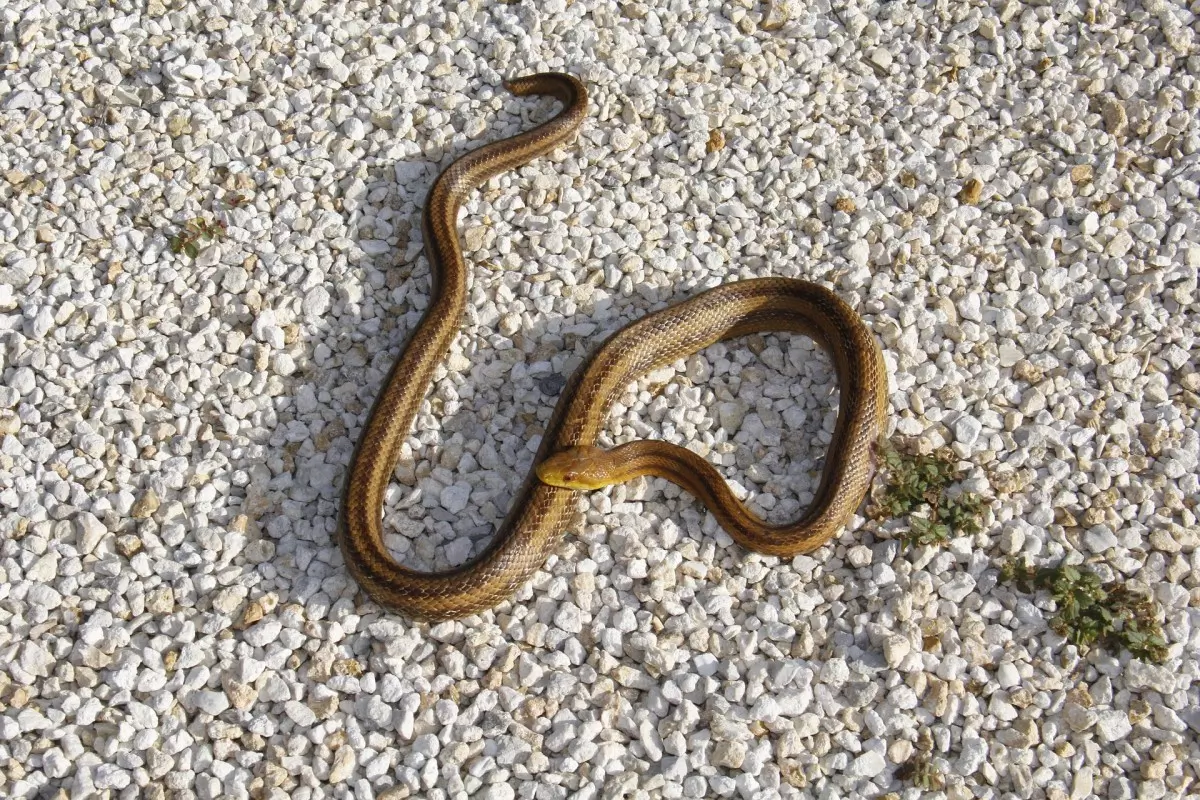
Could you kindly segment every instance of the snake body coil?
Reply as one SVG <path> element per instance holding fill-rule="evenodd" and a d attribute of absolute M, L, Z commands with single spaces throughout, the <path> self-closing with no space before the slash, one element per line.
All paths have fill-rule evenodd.
<path fill-rule="evenodd" d="M 577 490 L 545 482 L 561 483 L 574 458 L 619 482 L 637 474 L 659 474 L 682 485 L 706 504 L 735 539 L 751 549 L 782 556 L 813 551 L 843 527 L 865 497 L 874 469 L 873 446 L 882 428 L 887 377 L 877 343 L 851 308 L 828 290 L 806 281 L 778 278 L 747 280 L 720 286 L 638 320 L 611 337 L 570 380 L 547 427 L 534 462 L 540 472 L 527 476 L 504 523 L 486 550 L 470 562 L 441 573 L 420 573 L 399 565 L 385 548 L 381 518 L 384 496 L 403 442 L 459 327 L 467 301 L 467 271 L 457 236 L 457 215 L 465 196 L 487 179 L 548 152 L 571 137 L 586 115 L 587 92 L 577 78 L 548 72 L 506 82 L 515 95 L 551 95 L 564 105 L 557 116 L 533 130 L 480 148 L 456 160 L 436 179 L 427 199 L 423 220 L 425 245 L 432 272 L 432 296 L 427 311 L 387 379 L 364 428 L 346 480 L 338 538 L 348 569 L 369 596 L 386 608 L 419 619 L 440 620 L 468 615 L 491 607 L 513 595 L 558 547 L 576 504 Z M 808 512 L 794 525 L 769 528 L 758 521 L 733 497 L 720 475 L 704 459 L 668 443 L 643 441 L 599 455 L 591 452 L 613 400 L 640 375 L 689 355 L 723 339 L 771 329 L 806 333 L 829 348 L 840 380 L 842 401 L 821 484 Z"/>

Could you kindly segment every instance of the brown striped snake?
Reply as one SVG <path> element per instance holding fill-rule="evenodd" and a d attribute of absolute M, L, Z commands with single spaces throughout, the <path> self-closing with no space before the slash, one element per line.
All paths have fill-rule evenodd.
<path fill-rule="evenodd" d="M 648 474 L 668 478 L 701 500 L 736 541 L 754 551 L 785 557 L 816 550 L 842 528 L 863 501 L 874 473 L 874 447 L 884 423 L 887 377 L 876 340 L 851 308 L 829 290 L 808 281 L 782 278 L 751 279 L 723 285 L 638 320 L 615 334 L 578 370 L 562 394 L 534 461 L 536 468 L 524 482 L 507 517 L 489 546 L 470 562 L 437 574 L 416 572 L 398 564 L 385 547 L 381 517 L 384 497 L 404 440 L 462 321 L 467 299 L 467 271 L 457 233 L 457 215 L 468 193 L 495 175 L 531 161 L 570 139 L 586 116 L 587 92 L 581 81 L 565 74 L 545 73 L 506 81 L 506 88 L 517 96 L 551 95 L 562 103 L 560 114 L 535 129 L 472 151 L 446 167 L 431 187 L 424 210 L 424 241 L 432 273 L 432 295 L 428 308 L 385 383 L 363 431 L 347 477 L 338 537 L 348 569 L 368 595 L 386 608 L 417 619 L 446 620 L 485 610 L 512 596 L 558 547 L 577 505 L 577 489 L 591 489 Z M 639 376 L 667 365 L 725 339 L 763 331 L 789 331 L 807 334 L 830 350 L 842 391 L 837 423 L 815 499 L 799 522 L 770 527 L 753 516 L 734 496 L 721 476 L 703 457 L 662 441 L 636 441 L 606 452 L 594 446 L 612 402 Z"/>

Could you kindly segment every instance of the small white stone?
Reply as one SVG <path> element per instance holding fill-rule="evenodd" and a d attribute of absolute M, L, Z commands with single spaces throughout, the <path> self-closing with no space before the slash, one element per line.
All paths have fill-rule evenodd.
<path fill-rule="evenodd" d="M 1006 344 L 1001 344 L 998 349 L 999 355 L 1000 366 L 1008 368 L 1013 366 L 1025 358 L 1025 354 L 1019 349 L 1014 346 Z"/>
<path fill-rule="evenodd" d="M 737 401 L 728 401 L 720 404 L 718 409 L 721 427 L 732 433 L 740 430 L 743 421 L 749 408 L 745 403 Z"/>
<path fill-rule="evenodd" d="M 33 392 L 37 385 L 36 377 L 32 369 L 25 367 L 20 367 L 11 373 L 10 386 L 18 395 L 23 397 L 29 395 Z"/>
<path fill-rule="evenodd" d="M 956 767 L 956 773 L 964 777 L 969 777 L 973 775 L 983 766 L 989 750 L 988 743 L 983 739 L 977 736 L 964 737 L 961 743 L 960 755 Z"/>
<path fill-rule="evenodd" d="M 277 619 L 267 618 L 256 623 L 246 630 L 243 635 L 246 642 L 254 647 L 264 647 L 277 639 L 282 629 L 282 625 Z"/>
<path fill-rule="evenodd" d="M 1023 529 L 1015 525 L 1009 525 L 1001 532 L 1000 539 L 1000 547 L 1003 552 L 1009 555 L 1013 555 L 1021 552 L 1024 546 L 1026 534 Z"/>
<path fill-rule="evenodd" d="M 1126 672 L 1126 680 L 1128 687 L 1132 690 L 1149 689 L 1165 696 L 1175 693 L 1177 683 L 1175 673 L 1169 668 L 1147 663 L 1139 659 L 1129 661 Z"/>
<path fill-rule="evenodd" d="M 846 682 L 849 678 L 849 669 L 845 659 L 834 657 L 827 660 L 821 669 L 820 676 L 820 682 L 826 684 L 836 686 L 840 686 Z"/>
<path fill-rule="evenodd" d="M 1109 240 L 1104 250 L 1108 256 L 1115 258 L 1122 258 L 1129 253 L 1134 241 L 1131 235 L 1126 230 L 1120 230 Z"/>
<path fill-rule="evenodd" d="M 1018 306 L 1027 316 L 1035 320 L 1044 317 L 1051 309 L 1049 302 L 1040 293 L 1030 292 L 1023 297 Z"/>
<path fill-rule="evenodd" d="M 47 552 L 38 558 L 27 571 L 25 577 L 29 580 L 44 583 L 49 583 L 57 576 L 57 572 L 59 557 L 57 553 L 53 552 Z"/>
<path fill-rule="evenodd" d="M 1096 729 L 1102 742 L 1110 742 L 1125 738 L 1132 730 L 1132 725 L 1125 711 L 1117 709 L 1110 709 L 1096 712 Z"/>
<path fill-rule="evenodd" d="M 851 762 L 844 772 L 847 777 L 858 779 L 863 778 L 872 778 L 883 772 L 887 765 L 883 754 L 875 751 L 868 751 L 863 753 Z"/>
<path fill-rule="evenodd" d="M 639 739 L 646 753 L 647 758 L 652 762 L 657 762 L 661 760 L 663 756 L 662 740 L 655 726 L 651 724 L 647 719 L 639 727 Z"/>
<path fill-rule="evenodd" d="M 848 552 L 847 557 L 849 562 L 853 567 L 858 568 L 869 566 L 871 563 L 873 554 L 870 548 L 860 545 L 852 547 Z"/>
<path fill-rule="evenodd" d="M 1094 772 L 1092 768 L 1087 766 L 1082 766 L 1075 773 L 1072 784 L 1070 800 L 1083 800 L 1094 796 Z"/>
<path fill-rule="evenodd" d="M 976 442 L 982 430 L 982 425 L 975 417 L 964 415 L 959 417 L 954 424 L 954 430 L 955 440 L 965 446 L 971 446 Z"/>
<path fill-rule="evenodd" d="M 1101 525 L 1089 528 L 1083 538 L 1085 544 L 1092 553 L 1101 554 L 1110 549 L 1120 546 L 1120 541 L 1114 532 L 1106 526 Z"/>
<path fill-rule="evenodd" d="M 975 589 L 976 583 L 974 578 L 969 573 L 960 573 L 953 576 L 939 587 L 938 592 L 943 598 L 955 603 L 961 602 Z"/>
<path fill-rule="evenodd" d="M 97 789 L 106 790 L 117 790 L 124 789 L 131 781 L 130 773 L 114 764 L 97 764 L 92 774 L 92 781 Z"/>
<path fill-rule="evenodd" d="M 443 488 L 439 498 L 441 506 L 451 513 L 460 513 L 469 505 L 472 489 L 471 484 L 464 482 L 459 482 Z"/>
<path fill-rule="evenodd" d="M 328 310 L 330 306 L 330 296 L 328 290 L 322 286 L 315 286 L 306 293 L 302 302 L 302 311 L 307 317 L 314 318 L 323 316 Z"/>
<path fill-rule="evenodd" d="M 1064 707 L 1064 718 L 1073 731 L 1081 732 L 1089 728 L 1097 722 L 1097 714 L 1092 710 L 1072 702 L 1068 702 Z"/>
<path fill-rule="evenodd" d="M 47 676 L 55 660 L 49 651 L 36 642 L 26 642 L 21 648 L 21 654 L 18 662 L 22 670 L 30 675 L 39 676 Z"/>
<path fill-rule="evenodd" d="M 42 756 L 43 768 L 47 777 L 55 779 L 65 777 L 68 773 L 72 765 L 70 760 L 66 758 L 62 750 L 58 747 L 53 747 L 45 751 Z"/>
<path fill-rule="evenodd" d="M 582 631 L 583 624 L 580 609 L 572 603 L 567 602 L 561 605 L 554 617 L 554 625 L 561 630 L 574 634 Z"/>
<path fill-rule="evenodd" d="M 723 740 L 717 742 L 714 746 L 712 754 L 712 762 L 718 766 L 736 770 L 741 768 L 747 754 L 747 744 L 741 741 L 733 741 Z"/>
<path fill-rule="evenodd" d="M 503 783 L 494 783 L 489 785 L 481 792 L 480 796 L 482 800 L 512 800 L 516 797 L 515 790 L 507 784 Z"/>
<path fill-rule="evenodd" d="M 356 117 L 351 117 L 344 122 L 342 128 L 344 133 L 350 140 L 359 141 L 366 137 L 366 127 L 364 123 Z"/>
<path fill-rule="evenodd" d="M 54 318 L 49 308 L 42 307 L 34 316 L 29 325 L 29 332 L 32 339 L 37 340 L 44 339 L 46 335 L 54 324 Z"/>
<path fill-rule="evenodd" d="M 863 240 L 858 240 L 849 245 L 846 251 L 846 256 L 849 261 L 860 267 L 869 266 L 870 250 L 869 244 Z"/>
<path fill-rule="evenodd" d="M 192 705 L 201 711 L 215 716 L 220 714 L 230 707 L 229 697 L 223 692 L 217 691 L 193 691 L 190 697 Z"/>
<path fill-rule="evenodd" d="M 883 649 L 885 660 L 890 668 L 895 668 L 900 666 L 911 651 L 911 643 L 908 638 L 898 634 L 889 634 L 884 640 L 883 645 Z"/>
<path fill-rule="evenodd" d="M 997 680 L 1000 686 L 1004 688 L 1010 688 L 1020 685 L 1021 681 L 1021 676 L 1015 665 L 1010 662 L 1002 662 L 997 669 Z"/>
<path fill-rule="evenodd" d="M 334 783 L 342 783 L 350 778 L 356 766 L 356 756 L 353 748 L 348 746 L 342 746 L 335 751 L 329 774 L 329 782 Z"/>
<path fill-rule="evenodd" d="M 289 718 L 298 726 L 302 728 L 308 728 L 315 724 L 317 720 L 316 715 L 309 706 L 299 701 L 291 700 L 284 703 L 284 711 Z"/>

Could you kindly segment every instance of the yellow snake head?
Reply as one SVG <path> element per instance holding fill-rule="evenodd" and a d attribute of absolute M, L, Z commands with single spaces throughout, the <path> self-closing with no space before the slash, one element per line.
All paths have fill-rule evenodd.
<path fill-rule="evenodd" d="M 611 479 L 605 466 L 609 462 L 608 451 L 594 446 L 584 445 L 572 447 L 556 452 L 536 466 L 536 472 L 539 479 L 548 485 L 563 488 L 586 491 L 596 490 L 620 481 Z"/>

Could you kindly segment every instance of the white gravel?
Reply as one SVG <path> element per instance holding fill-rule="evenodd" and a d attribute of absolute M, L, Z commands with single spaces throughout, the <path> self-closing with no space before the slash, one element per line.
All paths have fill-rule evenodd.
<path fill-rule="evenodd" d="M 951 798 L 1167 798 L 1196 792 L 1200 753 L 1200 553 L 1198 549 L 1200 64 L 1194 3 L 947 3 L 574 2 L 414 4 L 14 0 L 0 10 L 0 778 L 3 797 L 290 798 L 917 797 L 896 767 L 925 751 Z M 543 120 L 553 106 L 508 97 L 502 76 L 566 68 L 589 82 L 594 110 L 577 144 L 490 183 L 469 202 L 462 224 L 473 276 L 472 309 L 398 468 L 385 514 L 396 554 L 419 568 L 461 562 L 486 541 L 525 472 L 563 380 L 606 334 L 661 305 L 722 282 L 770 273 L 825 281 L 857 308 L 881 338 L 892 373 L 892 430 L 953 449 L 972 466 L 969 485 L 995 499 L 984 532 L 937 549 L 903 550 L 885 528 L 862 520 L 820 552 L 785 563 L 739 551 L 694 501 L 658 480 L 598 492 L 558 555 L 512 602 L 465 622 L 415 626 L 361 600 L 331 542 L 343 474 L 368 405 L 427 301 L 419 212 L 432 177 L 455 155 Z M 716 347 L 632 386 L 610 418 L 608 442 L 651 435 L 693 444 L 728 473 L 768 519 L 791 519 L 808 500 L 833 420 L 831 367 L 807 339 L 768 336 Z M 1163 608 L 1171 658 L 1160 668 L 1098 649 L 1082 655 L 1047 628 L 1047 602 L 997 585 L 997 562 L 1012 553 L 1049 563 L 1068 556 L 1152 590 Z M 224 220 L 229 232 L 188 259 L 168 242 L 193 217 Z"/>

